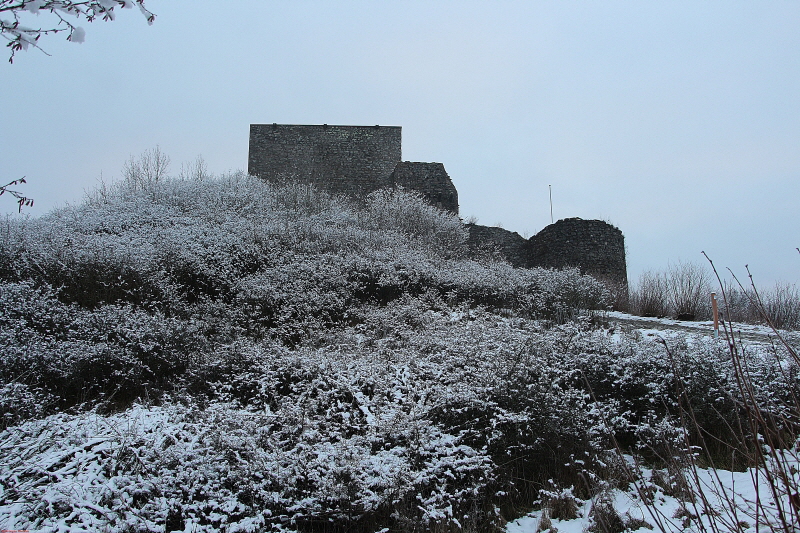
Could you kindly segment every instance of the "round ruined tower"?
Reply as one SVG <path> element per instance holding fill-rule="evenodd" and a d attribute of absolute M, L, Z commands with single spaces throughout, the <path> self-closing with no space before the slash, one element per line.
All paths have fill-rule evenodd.
<path fill-rule="evenodd" d="M 560 268 L 573 266 L 579 268 L 582 273 L 588 274 L 604 282 L 619 294 L 627 294 L 627 275 L 624 236 L 619 228 L 600 220 L 584 220 L 580 218 L 569 218 L 560 220 L 546 227 L 527 241 L 528 265 L 533 267 Z"/>

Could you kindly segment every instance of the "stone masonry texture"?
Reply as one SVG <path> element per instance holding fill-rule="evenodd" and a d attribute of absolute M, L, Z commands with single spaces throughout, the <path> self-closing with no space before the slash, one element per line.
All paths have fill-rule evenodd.
<path fill-rule="evenodd" d="M 393 126 L 289 125 L 285 124 L 251 124 L 248 166 L 248 173 L 271 181 L 292 180 L 308 183 L 335 194 L 345 194 L 355 198 L 363 198 L 373 191 L 390 186 L 399 186 L 417 191 L 431 204 L 458 214 L 458 193 L 441 163 L 401 162 L 401 127 Z"/>
<path fill-rule="evenodd" d="M 468 236 L 467 244 L 471 254 L 475 257 L 495 257 L 506 261 L 516 267 L 528 267 L 529 261 L 527 250 L 527 241 L 517 233 L 498 227 L 493 227 L 474 224 L 467 224 Z"/>
<path fill-rule="evenodd" d="M 579 267 L 583 273 L 591 275 L 613 287 L 627 291 L 627 276 L 624 237 L 619 229 L 603 221 L 597 220 L 585 220 L 578 218 L 570 218 L 560 220 L 546 227 L 528 241 L 529 266 L 561 268 L 571 266 Z"/>
<path fill-rule="evenodd" d="M 315 125 L 251 124 L 250 131 L 248 173 L 271 181 L 289 179 L 313 184 L 330 192 L 355 196 L 365 196 L 373 191 L 389 185 L 390 175 L 401 158 L 401 128 L 393 126 L 349 126 Z"/>
<path fill-rule="evenodd" d="M 582 273 L 590 275 L 604 282 L 624 301 L 627 290 L 627 276 L 624 237 L 621 231 L 608 223 L 598 220 L 585 220 L 578 218 L 562 219 L 548 226 L 527 241 L 517 233 L 500 228 L 471 224 L 466 225 L 469 232 L 468 245 L 474 257 L 492 256 L 501 258 L 516 267 L 531 268 L 535 267 L 552 268 L 578 267 Z"/>
<path fill-rule="evenodd" d="M 455 214 L 459 211 L 457 191 L 446 171 L 442 163 L 398 162 L 390 178 L 392 185 L 414 190 L 420 193 L 433 205 Z"/>

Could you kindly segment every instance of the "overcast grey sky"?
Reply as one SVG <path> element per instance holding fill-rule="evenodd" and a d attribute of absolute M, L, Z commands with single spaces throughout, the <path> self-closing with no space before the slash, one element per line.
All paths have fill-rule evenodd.
<path fill-rule="evenodd" d="M 645 269 L 661 269 L 678 260 L 702 261 L 701 250 L 740 274 L 747 262 L 762 283 L 800 280 L 800 215 L 800 2 L 629 2 L 381 0 L 364 1 L 148 0 L 146 6 L 158 16 L 153 27 L 135 10 L 122 11 L 115 22 L 84 24 L 87 41 L 79 46 L 56 36 L 40 41 L 49 56 L 35 50 L 19 53 L 13 65 L 0 65 L 4 91 L 0 129 L 0 179 L 28 176 L 23 191 L 37 200 L 31 214 L 40 214 L 63 202 L 74 202 L 102 176 L 106 181 L 119 177 L 125 160 L 157 145 L 172 158 L 172 171 L 201 154 L 213 173 L 246 168 L 249 123 L 402 125 L 404 160 L 443 162 L 458 190 L 462 216 L 475 215 L 481 223 L 532 235 L 549 223 L 548 184 L 553 186 L 554 217 L 602 218 L 621 228 L 626 237 L 631 281 Z M 0 208 L 15 213 L 10 198 Z"/>

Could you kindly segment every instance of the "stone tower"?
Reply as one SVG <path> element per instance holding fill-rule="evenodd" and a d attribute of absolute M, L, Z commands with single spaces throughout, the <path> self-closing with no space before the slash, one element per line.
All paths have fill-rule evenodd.
<path fill-rule="evenodd" d="M 527 250 L 530 266 L 561 268 L 569 266 L 579 267 L 582 273 L 588 274 L 606 283 L 610 286 L 627 289 L 627 276 L 624 237 L 619 229 L 601 220 L 585 220 L 578 218 L 566 218 L 546 227 L 528 241 Z"/>
<path fill-rule="evenodd" d="M 401 162 L 401 127 L 393 126 L 289 125 L 285 124 L 250 124 L 248 173 L 271 181 L 292 180 L 309 183 L 329 192 L 361 198 L 378 189 L 397 185 L 419 192 L 429 203 L 458 214 L 457 191 L 441 163 Z"/>

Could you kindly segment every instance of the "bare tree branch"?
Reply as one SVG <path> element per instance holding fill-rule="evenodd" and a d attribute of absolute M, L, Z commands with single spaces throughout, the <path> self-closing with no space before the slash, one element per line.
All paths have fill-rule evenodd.
<path fill-rule="evenodd" d="M 34 204 L 34 200 L 25 196 L 17 190 L 8 189 L 17 185 L 26 183 L 25 177 L 12 181 L 4 185 L 0 186 L 0 196 L 7 193 L 14 197 L 17 201 L 19 208 L 19 213 L 23 207 L 32 207 Z"/>
<path fill-rule="evenodd" d="M 7 46 L 10 50 L 9 62 L 13 63 L 16 52 L 33 47 L 44 51 L 39 45 L 39 39 L 44 35 L 68 32 L 67 41 L 82 43 L 85 39 L 85 30 L 70 19 L 79 21 L 92 22 L 99 19 L 106 21 L 114 20 L 116 16 L 115 8 L 130 8 L 137 7 L 150 25 L 155 21 L 155 15 L 144 7 L 144 0 L 86 0 L 82 1 L 64 0 L 0 0 L 0 16 L 10 16 L 10 19 L 0 17 L 0 35 L 8 41 Z M 22 18 L 34 15 L 45 14 L 49 24 L 29 26 L 22 23 Z"/>

